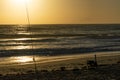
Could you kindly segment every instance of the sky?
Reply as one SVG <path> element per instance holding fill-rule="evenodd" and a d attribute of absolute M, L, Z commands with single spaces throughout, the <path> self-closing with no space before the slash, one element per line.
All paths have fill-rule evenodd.
<path fill-rule="evenodd" d="M 29 13 L 30 23 L 33 24 L 102 24 L 106 23 L 107 24 L 116 23 L 120 23 L 120 0 L 0 0 L 0 24 L 26 24 L 28 23 L 27 20 L 26 5 Z"/>

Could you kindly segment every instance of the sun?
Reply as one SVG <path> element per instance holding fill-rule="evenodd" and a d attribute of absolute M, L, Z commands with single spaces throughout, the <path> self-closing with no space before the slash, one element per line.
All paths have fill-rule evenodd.
<path fill-rule="evenodd" d="M 14 3 L 14 5 L 19 5 L 24 6 L 26 2 L 27 3 L 31 0 L 12 0 L 12 3 Z"/>
<path fill-rule="evenodd" d="M 1 22 L 7 24 L 5 23 L 14 24 L 28 24 L 27 17 L 27 11 L 29 12 L 30 20 L 31 23 L 34 23 L 39 22 L 39 18 L 46 15 L 47 14 L 48 14 L 46 9 L 47 3 L 46 5 L 47 0 L 4 0 L 0 0 L 0 19 Z M 41 18 L 40 21 L 42 20 Z M 2 1 L 2 4 L 1 2 Z"/>
<path fill-rule="evenodd" d="M 26 3 L 28 5 L 32 3 L 33 0 L 8 0 L 10 1 L 6 3 L 8 3 L 8 5 L 12 5 L 12 6 L 17 8 L 24 7 L 25 7 Z M 18 10 L 19 10 L 19 9 L 18 8 Z"/>
<path fill-rule="evenodd" d="M 14 3 L 18 4 L 22 4 L 31 0 L 13 0 Z"/>

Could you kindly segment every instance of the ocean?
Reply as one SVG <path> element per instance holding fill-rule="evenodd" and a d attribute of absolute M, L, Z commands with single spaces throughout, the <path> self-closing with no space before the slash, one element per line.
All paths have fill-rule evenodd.
<path fill-rule="evenodd" d="M 58 55 L 80 54 L 81 54 L 97 52 L 107 52 L 120 51 L 120 24 L 51 24 L 49 25 L 8 25 L 0 25 L 0 57 L 22 56 L 31 55 L 51 56 Z"/>

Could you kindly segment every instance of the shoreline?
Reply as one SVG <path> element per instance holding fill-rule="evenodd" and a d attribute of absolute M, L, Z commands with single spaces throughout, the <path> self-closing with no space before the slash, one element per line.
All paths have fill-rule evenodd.
<path fill-rule="evenodd" d="M 56 56 L 52 57 L 47 56 L 41 57 L 41 60 L 40 57 L 36 57 L 36 63 L 39 71 L 40 70 L 54 70 L 52 69 L 57 70 L 59 68 L 63 66 L 68 67 L 66 68 L 70 69 L 74 67 L 77 67 L 82 68 L 80 67 L 86 66 L 87 59 L 88 60 L 94 60 L 94 55 L 95 53 L 91 53 L 90 55 L 89 53 L 87 54 L 72 55 L 58 56 L 60 57 Z M 33 62 L 29 62 L 31 63 L 20 63 L 14 64 L 16 63 L 12 64 L 12 62 L 10 65 L 10 63 L 6 65 L 7 64 L 1 65 L 0 63 L 0 73 L 6 74 L 7 73 L 18 73 L 19 71 L 23 71 L 25 72 L 30 70 L 34 70 L 34 67 Z M 97 56 L 98 64 L 114 64 L 118 62 L 119 60 L 120 62 L 120 56 L 119 52 L 113 52 L 109 53 L 110 52 L 106 53 L 96 53 Z"/>

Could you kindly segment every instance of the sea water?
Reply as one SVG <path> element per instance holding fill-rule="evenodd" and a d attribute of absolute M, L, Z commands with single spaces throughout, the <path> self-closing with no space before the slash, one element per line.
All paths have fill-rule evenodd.
<path fill-rule="evenodd" d="M 57 55 L 78 54 L 84 53 L 101 52 L 116 51 L 120 51 L 120 25 L 118 24 L 67 24 L 54 25 L 50 24 L 52 25 L 0 25 L 0 56 L 2 57 L 17 56 L 36 55 L 52 56 Z"/>

